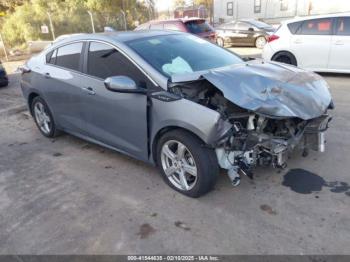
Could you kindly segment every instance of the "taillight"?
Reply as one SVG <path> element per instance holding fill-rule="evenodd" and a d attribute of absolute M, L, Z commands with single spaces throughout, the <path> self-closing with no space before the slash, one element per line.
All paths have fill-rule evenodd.
<path fill-rule="evenodd" d="M 269 36 L 267 40 L 268 40 L 269 43 L 280 38 L 280 37 L 276 35 L 273 35 Z"/>

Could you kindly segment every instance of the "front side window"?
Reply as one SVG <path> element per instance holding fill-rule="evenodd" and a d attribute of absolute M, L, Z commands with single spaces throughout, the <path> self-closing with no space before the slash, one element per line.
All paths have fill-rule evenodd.
<path fill-rule="evenodd" d="M 132 40 L 125 43 L 137 53 L 149 64 L 162 74 L 167 77 L 178 74 L 183 74 L 222 67 L 230 65 L 242 63 L 241 58 L 232 53 L 196 36 L 179 34 L 175 34 L 171 35 L 164 35 Z"/>
<path fill-rule="evenodd" d="M 104 80 L 109 77 L 116 76 L 127 76 L 131 78 L 141 87 L 145 87 L 147 81 L 145 77 L 141 71 L 128 59 L 122 54 L 118 50 L 111 46 L 103 43 L 95 42 L 91 42 L 89 46 L 88 54 L 87 69 L 87 73 L 90 75 Z"/>
<path fill-rule="evenodd" d="M 336 30 L 336 35 L 350 36 L 350 17 L 339 17 L 338 20 Z"/>
<path fill-rule="evenodd" d="M 83 43 L 72 43 L 74 44 L 69 44 L 58 48 L 57 51 L 56 61 L 56 65 L 77 71 L 81 70 L 80 69 L 80 61 Z"/>
<path fill-rule="evenodd" d="M 227 16 L 233 16 L 233 2 L 228 2 L 227 5 Z"/>
<path fill-rule="evenodd" d="M 309 20 L 304 21 L 301 27 L 301 34 L 304 35 L 330 35 L 332 30 L 332 18 L 325 18 L 321 19 L 317 19 Z"/>
<path fill-rule="evenodd" d="M 254 13 L 260 13 L 261 11 L 261 0 L 255 0 L 254 3 Z"/>

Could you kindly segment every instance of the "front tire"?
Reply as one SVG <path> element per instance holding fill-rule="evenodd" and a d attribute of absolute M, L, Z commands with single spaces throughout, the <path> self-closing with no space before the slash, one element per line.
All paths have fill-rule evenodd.
<path fill-rule="evenodd" d="M 210 191 L 216 183 L 219 171 L 217 160 L 214 150 L 208 148 L 203 146 L 203 143 L 200 139 L 188 132 L 183 130 L 175 130 L 167 133 L 160 138 L 157 148 L 157 163 L 164 180 L 170 187 L 187 196 L 195 198 L 199 197 Z"/>
<path fill-rule="evenodd" d="M 36 124 L 40 132 L 45 136 L 51 138 L 55 137 L 59 135 L 59 131 L 56 127 L 52 114 L 49 108 L 46 103 L 41 97 L 38 96 L 33 99 L 31 106 L 31 111 Z"/>

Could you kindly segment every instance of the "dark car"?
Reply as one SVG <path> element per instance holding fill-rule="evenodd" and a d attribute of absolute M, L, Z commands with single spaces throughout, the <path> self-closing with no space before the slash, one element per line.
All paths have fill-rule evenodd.
<path fill-rule="evenodd" d="M 238 46 L 254 46 L 258 48 L 263 48 L 266 43 L 266 37 L 272 34 L 275 30 L 272 26 L 257 20 L 241 20 L 239 21 L 234 21 L 227 23 L 221 25 L 216 28 L 217 36 L 217 41 L 218 45 L 223 46 L 227 46 L 231 45 Z"/>
<path fill-rule="evenodd" d="M 139 26 L 134 30 L 149 30 L 147 29 L 156 30 L 169 30 L 185 32 L 193 34 L 210 41 L 216 43 L 216 33 L 214 29 L 205 19 L 195 18 L 183 18 L 179 19 L 166 20 L 152 21 Z"/>
<path fill-rule="evenodd" d="M 5 69 L 2 65 L 1 60 L 0 62 L 0 87 L 4 87 L 8 85 L 8 77 Z"/>

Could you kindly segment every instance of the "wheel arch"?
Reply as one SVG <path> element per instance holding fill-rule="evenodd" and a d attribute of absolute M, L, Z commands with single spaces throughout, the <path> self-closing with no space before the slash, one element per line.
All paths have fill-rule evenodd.
<path fill-rule="evenodd" d="M 32 92 L 28 95 L 28 107 L 31 114 L 32 115 L 33 115 L 32 108 L 32 103 L 35 98 L 40 96 L 41 95 L 37 92 L 34 91 Z"/>
<path fill-rule="evenodd" d="M 166 126 L 158 130 L 153 137 L 151 144 L 151 159 L 157 166 L 157 153 L 156 155 L 158 143 L 161 137 L 165 134 L 171 131 L 176 130 L 182 130 L 187 132 L 196 137 L 205 145 L 207 144 L 204 140 L 204 138 L 202 137 L 195 131 L 190 128 L 178 125 L 168 125 L 170 126 Z"/>
<path fill-rule="evenodd" d="M 275 61 L 275 60 L 281 53 L 285 53 L 289 55 L 295 60 L 296 66 L 298 66 L 298 60 L 296 56 L 290 51 L 286 50 L 280 50 L 275 53 L 274 54 L 271 58 L 271 61 Z"/>

